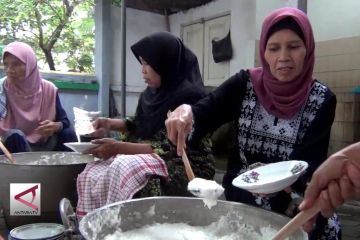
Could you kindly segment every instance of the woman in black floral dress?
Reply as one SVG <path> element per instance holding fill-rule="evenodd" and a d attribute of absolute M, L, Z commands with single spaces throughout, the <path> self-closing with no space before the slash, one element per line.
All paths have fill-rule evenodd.
<path fill-rule="evenodd" d="M 120 119 L 99 118 L 93 124 L 96 131 L 91 135 L 99 136 L 110 130 L 122 132 L 122 142 L 107 138 L 94 140 L 92 142 L 100 145 L 87 152 L 105 160 L 98 163 L 88 164 L 86 168 L 78 178 L 78 186 L 79 200 L 77 212 L 82 215 L 93 209 L 115 201 L 124 200 L 123 198 L 158 196 L 162 195 L 187 196 L 191 195 L 187 190 L 187 179 L 182 160 L 176 153 L 176 147 L 168 143 L 165 126 L 165 120 L 168 112 L 185 103 L 192 104 L 205 96 L 205 90 L 200 73 L 196 56 L 184 45 L 180 39 L 167 32 L 160 32 L 149 35 L 130 47 L 142 66 L 142 72 L 147 88 L 141 93 L 134 118 Z M 215 173 L 214 162 L 211 152 L 210 137 L 205 137 L 196 141 L 192 141 L 188 143 L 187 153 L 195 175 L 207 179 L 212 179 Z M 139 176 L 146 179 L 146 185 L 139 184 L 137 173 L 133 173 L 131 167 L 125 166 L 133 180 L 120 180 L 114 184 L 115 179 L 124 174 L 121 165 L 124 157 L 128 159 L 131 154 L 135 160 L 126 160 L 141 163 L 141 156 L 152 157 L 156 164 L 157 172 L 151 167 L 137 164 L 133 171 L 146 169 L 145 176 Z M 130 189 L 131 194 L 123 196 L 122 191 L 121 181 L 127 181 L 135 185 L 134 189 Z"/>
<path fill-rule="evenodd" d="M 296 196 L 302 196 L 307 184 L 316 168 L 327 158 L 327 154 L 331 128 L 334 119 L 336 104 L 336 97 L 331 90 L 313 77 L 315 43 L 310 23 L 306 15 L 298 9 L 286 7 L 276 10 L 267 16 L 263 24 L 260 39 L 260 58 L 262 67 L 240 71 L 225 82 L 214 91 L 194 105 L 183 105 L 177 108 L 166 121 L 169 139 L 177 145 L 179 156 L 188 136 L 192 139 L 198 138 L 209 132 L 213 131 L 226 122 L 234 121 L 236 128 L 236 143 L 229 159 L 226 173 L 223 180 L 227 200 L 236 201 L 254 205 L 276 212 L 291 215 L 295 214 L 287 211 Z M 244 190 L 235 187 L 231 184 L 234 178 L 258 162 L 265 164 L 293 159 L 307 161 L 309 165 L 306 174 L 302 175 L 294 184 L 276 194 L 256 196 Z M 341 232 L 339 220 L 335 214 L 329 218 L 324 218 L 320 213 L 317 217 L 316 226 L 309 234 L 309 240 L 324 239 L 328 240 L 341 239 Z"/>

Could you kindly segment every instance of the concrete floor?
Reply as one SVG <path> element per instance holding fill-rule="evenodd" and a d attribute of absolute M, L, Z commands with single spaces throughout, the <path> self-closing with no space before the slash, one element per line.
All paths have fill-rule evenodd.
<path fill-rule="evenodd" d="M 351 201 L 340 207 L 337 211 L 341 221 L 343 233 L 343 239 L 341 240 L 356 240 L 360 239 L 360 201 Z"/>

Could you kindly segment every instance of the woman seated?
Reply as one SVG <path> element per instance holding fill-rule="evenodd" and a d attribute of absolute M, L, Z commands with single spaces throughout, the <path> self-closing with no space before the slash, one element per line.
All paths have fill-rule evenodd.
<path fill-rule="evenodd" d="M 164 123 L 168 112 L 173 110 L 178 106 L 184 103 L 194 103 L 205 95 L 205 91 L 196 56 L 182 43 L 180 39 L 166 32 L 158 32 L 150 35 L 142 39 L 131 47 L 132 51 L 142 66 L 142 74 L 147 87 L 140 95 L 134 119 L 117 119 L 101 118 L 95 121 L 93 125 L 96 130 L 93 134 L 95 136 L 111 130 L 119 131 L 127 137 L 126 141 L 117 141 L 113 139 L 99 139 L 91 141 L 100 145 L 90 150 L 89 153 L 104 160 L 87 164 L 86 169 L 78 176 L 78 190 L 79 200 L 77 210 L 78 215 L 81 216 L 94 209 L 110 203 L 135 197 L 142 197 L 166 195 L 179 196 L 190 196 L 187 190 L 187 179 L 182 160 L 176 153 L 176 148 L 167 141 L 166 132 Z M 202 178 L 212 179 L 214 175 L 214 161 L 211 154 L 209 136 L 200 140 L 191 142 L 187 145 L 187 153 L 195 175 Z"/>
<path fill-rule="evenodd" d="M 74 131 L 71 127 L 70 122 L 60 102 L 57 89 L 52 83 L 42 78 L 38 69 L 36 56 L 32 48 L 25 43 L 19 42 L 13 42 L 5 47 L 3 55 L 3 60 L 6 77 L 0 79 L 0 135 L 4 144 L 10 152 L 14 153 L 19 152 L 42 151 L 65 151 L 69 150 L 62 143 L 77 141 L 76 135 Z"/>

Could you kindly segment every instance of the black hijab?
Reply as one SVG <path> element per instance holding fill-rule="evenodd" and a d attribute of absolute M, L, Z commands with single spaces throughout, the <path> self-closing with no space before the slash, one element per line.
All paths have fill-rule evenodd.
<path fill-rule="evenodd" d="M 140 55 L 161 77 L 161 87 L 156 89 L 148 87 L 141 93 L 138 104 L 135 117 L 136 129 L 135 136 L 144 139 L 149 138 L 161 129 L 165 127 L 164 123 L 166 119 L 168 110 L 173 110 L 180 105 L 185 103 L 192 104 L 196 102 L 200 99 L 205 96 L 205 90 L 201 76 L 196 56 L 184 45 L 180 39 L 167 32 L 158 32 L 147 36 L 130 47 L 136 58 L 140 61 Z"/>

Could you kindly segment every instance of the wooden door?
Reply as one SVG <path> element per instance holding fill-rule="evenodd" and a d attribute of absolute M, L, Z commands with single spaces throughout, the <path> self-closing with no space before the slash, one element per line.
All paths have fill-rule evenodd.
<path fill-rule="evenodd" d="M 212 86 L 217 86 L 226 80 L 229 76 L 229 61 L 215 63 L 213 59 L 212 50 L 212 46 L 211 42 L 214 38 L 214 40 L 218 40 L 223 38 L 227 35 L 230 28 L 230 15 L 226 15 L 221 17 L 215 18 L 205 22 L 204 25 L 204 72 L 203 77 L 205 85 Z"/>
<path fill-rule="evenodd" d="M 191 49 L 195 54 L 198 58 L 200 70 L 205 84 L 207 86 L 218 86 L 229 77 L 229 61 L 217 63 L 214 62 L 212 54 L 212 48 L 211 41 L 214 39 L 220 39 L 224 38 L 227 34 L 230 28 L 230 15 L 225 15 L 213 18 L 197 22 L 193 24 L 186 25 L 182 27 L 182 39 L 185 45 Z"/>
<path fill-rule="evenodd" d="M 182 39 L 185 45 L 191 50 L 192 50 L 197 57 L 200 69 L 201 74 L 203 77 L 203 52 L 204 46 L 203 48 L 204 40 L 204 30 L 203 23 L 196 23 L 183 27 L 182 32 Z"/>

